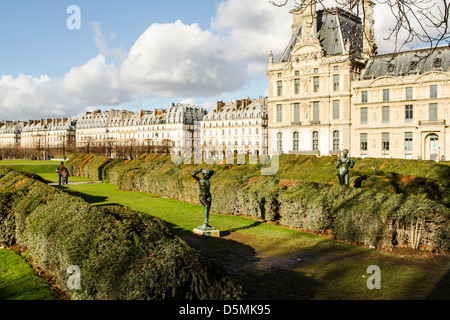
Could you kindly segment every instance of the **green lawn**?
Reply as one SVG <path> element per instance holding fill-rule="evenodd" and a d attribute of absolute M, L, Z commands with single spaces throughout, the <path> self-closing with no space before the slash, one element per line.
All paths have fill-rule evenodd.
<path fill-rule="evenodd" d="M 239 216 L 211 214 L 210 223 L 221 231 L 221 238 L 202 239 L 193 235 L 192 229 L 203 223 L 203 207 L 170 199 L 161 198 L 145 193 L 120 191 L 113 185 L 104 182 L 103 184 L 70 184 L 66 186 L 57 187 L 75 196 L 81 197 L 93 205 L 118 204 L 127 206 L 161 218 L 166 221 L 173 232 L 185 240 L 189 245 L 198 249 L 212 261 L 235 277 L 242 285 L 247 294 L 243 299 L 277 299 L 281 300 L 294 299 L 366 299 L 370 300 L 391 299 L 450 299 L 449 288 L 449 256 L 427 257 L 402 257 L 336 241 L 319 236 Z M 372 265 L 380 266 L 381 273 L 381 289 L 368 290 L 367 279 L 372 275 L 367 273 L 367 268 Z M 33 171 L 51 182 L 58 178 L 56 174 L 45 172 L 41 175 L 37 167 Z M 75 181 L 73 176 L 70 181 Z"/>
<path fill-rule="evenodd" d="M 57 299 L 56 293 L 50 289 L 50 287 L 47 281 L 37 276 L 36 273 L 28 264 L 17 252 L 12 250 L 0 249 L 0 300 L 52 300 Z"/>
<path fill-rule="evenodd" d="M 215 214 L 211 214 L 210 223 L 221 231 L 222 235 L 220 239 L 200 239 L 192 235 L 192 229 L 203 223 L 203 207 L 170 199 L 160 198 L 146 193 L 118 191 L 115 185 L 104 183 L 99 185 L 72 185 L 60 187 L 72 195 L 79 196 L 94 205 L 111 204 L 121 204 L 151 214 L 167 221 L 173 232 L 201 251 L 213 261 L 234 275 L 243 285 L 249 299 L 423 299 L 430 297 L 449 297 L 448 288 L 439 283 L 446 273 L 448 269 L 445 257 L 429 258 L 411 258 L 400 257 L 332 240 L 322 237 L 243 217 Z M 368 290 L 367 279 L 372 275 L 367 273 L 367 268 L 371 265 L 380 266 L 382 289 Z"/>

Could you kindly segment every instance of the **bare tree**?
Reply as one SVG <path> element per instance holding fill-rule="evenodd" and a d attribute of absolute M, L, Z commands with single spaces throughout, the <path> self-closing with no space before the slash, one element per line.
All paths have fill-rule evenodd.
<path fill-rule="evenodd" d="M 382 6 L 388 10 L 394 21 L 394 27 L 389 30 L 389 36 L 383 40 L 395 41 L 395 52 L 399 51 L 407 44 L 417 40 L 429 45 L 432 51 L 441 44 L 450 42 L 449 24 L 450 0 L 372 0 L 374 4 Z M 335 5 L 340 8 L 353 13 L 361 17 L 364 24 L 368 23 L 366 15 L 364 3 L 369 0 L 334 0 Z M 327 10 L 326 4 L 331 2 L 327 0 L 269 0 L 269 2 L 276 6 L 280 7 L 287 6 L 291 1 L 296 8 L 307 7 L 312 4 L 316 4 L 318 9 Z M 364 37 L 369 37 L 365 33 Z"/>

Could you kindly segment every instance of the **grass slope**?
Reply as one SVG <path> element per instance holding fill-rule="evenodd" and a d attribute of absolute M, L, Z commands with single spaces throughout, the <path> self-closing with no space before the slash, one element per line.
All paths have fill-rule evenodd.
<path fill-rule="evenodd" d="M 43 279 L 37 276 L 35 272 L 17 252 L 12 250 L 0 249 L 0 300 L 53 300 L 58 298 L 55 292 L 51 290 L 49 284 Z"/>

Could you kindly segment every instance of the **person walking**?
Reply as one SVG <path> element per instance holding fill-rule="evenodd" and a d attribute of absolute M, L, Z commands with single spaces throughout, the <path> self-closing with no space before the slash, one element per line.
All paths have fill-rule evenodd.
<path fill-rule="evenodd" d="M 60 162 L 62 163 L 57 167 L 56 172 L 58 173 L 59 179 L 59 185 L 61 185 L 62 181 L 62 175 L 64 170 L 66 169 L 64 165 L 64 162 Z"/>
<path fill-rule="evenodd" d="M 70 174 L 67 168 L 64 168 L 62 174 L 62 184 L 68 185 L 68 179 L 70 175 Z"/>

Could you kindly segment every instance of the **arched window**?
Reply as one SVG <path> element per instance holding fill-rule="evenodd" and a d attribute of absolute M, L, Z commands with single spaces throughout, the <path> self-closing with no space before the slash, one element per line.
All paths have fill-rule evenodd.
<path fill-rule="evenodd" d="M 294 132 L 293 135 L 293 149 L 294 151 L 298 151 L 299 149 L 299 134 L 298 132 Z"/>
<path fill-rule="evenodd" d="M 283 133 L 279 132 L 277 134 L 277 151 L 280 151 L 281 153 L 282 149 L 282 134 Z"/>
<path fill-rule="evenodd" d="M 313 150 L 316 151 L 319 149 L 319 135 L 318 131 L 314 131 L 312 135 L 312 138 Z"/>
<path fill-rule="evenodd" d="M 333 131 L 333 150 L 336 151 L 340 149 L 340 144 L 339 131 L 335 130 L 337 131 Z"/>

